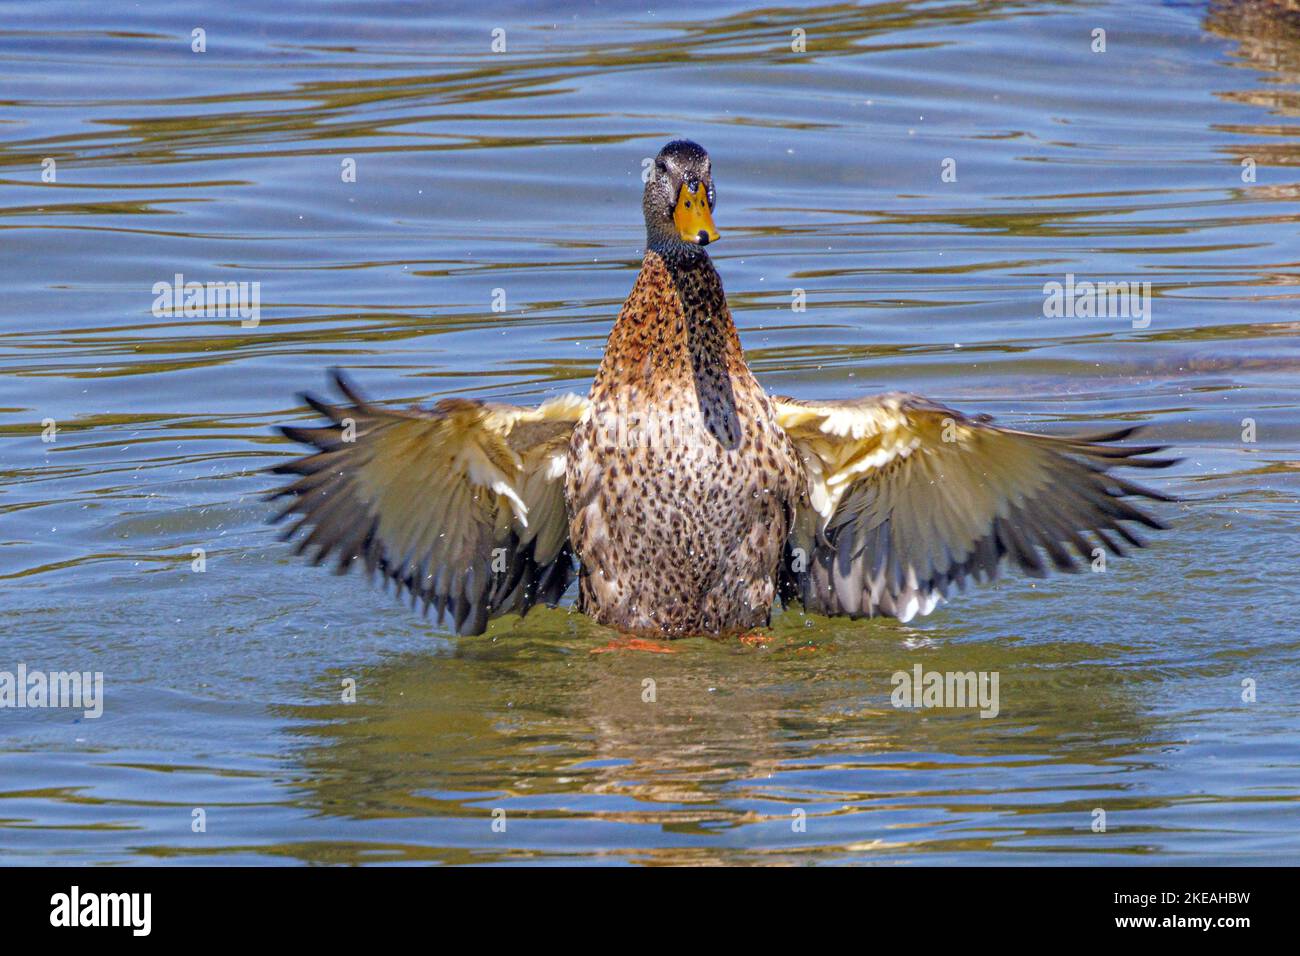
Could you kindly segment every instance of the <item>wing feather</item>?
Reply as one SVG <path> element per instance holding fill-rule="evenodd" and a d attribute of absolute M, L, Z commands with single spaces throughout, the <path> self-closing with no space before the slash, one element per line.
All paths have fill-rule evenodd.
<path fill-rule="evenodd" d="M 968 581 L 987 582 L 995 578 L 1004 557 L 1032 576 L 1080 570 L 1077 558 L 1090 562 L 1097 544 L 1117 554 L 1125 553 L 1112 534 L 1139 548 L 1146 544 L 1125 523 L 1159 529 L 1166 526 L 1125 498 L 1172 499 L 1113 473 L 1114 467 L 1163 468 L 1175 460 L 1151 457 L 1164 449 L 1158 445 L 1114 445 L 1136 432 L 1135 426 L 1087 436 L 1057 437 L 996 427 L 987 416 L 971 417 L 916 396 L 892 393 L 859 400 L 817 403 L 778 398 L 776 413 L 803 460 L 809 491 L 802 518 L 794 523 L 781 573 L 781 593 L 815 612 L 859 617 L 885 613 L 905 620 L 928 611 Z"/>
<path fill-rule="evenodd" d="M 578 396 L 562 396 L 533 409 L 448 398 L 428 410 L 399 411 L 371 404 L 337 371 L 333 381 L 344 402 L 337 404 L 306 394 L 304 402 L 330 422 L 318 427 L 285 426 L 281 431 L 292 440 L 314 447 L 314 452 L 272 468 L 275 473 L 298 476 L 268 497 L 290 499 L 273 521 L 298 518 L 284 535 L 286 540 L 305 530 L 295 549 L 319 564 L 334 556 L 338 574 L 357 563 L 393 582 L 399 597 L 408 591 L 413 605 L 436 611 L 439 622 L 448 613 L 458 633 L 482 633 L 490 616 L 510 612 L 525 613 L 540 600 L 553 605 L 562 597 L 575 572 L 562 487 L 569 437 L 587 402 Z"/>

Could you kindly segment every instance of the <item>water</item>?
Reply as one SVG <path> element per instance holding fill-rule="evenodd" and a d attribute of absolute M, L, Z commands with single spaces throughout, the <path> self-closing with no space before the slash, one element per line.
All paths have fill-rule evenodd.
<path fill-rule="evenodd" d="M 239 3 L 0 3 L 0 582 L 0 668 L 103 671 L 107 706 L 98 721 L 67 710 L 0 710 L 0 862 L 1277 863 L 1300 860 L 1298 552 L 1300 25 L 1278 5 L 898 3 L 801 9 L 737 4 L 468 5 Z M 1153 483 L 1185 501 L 1157 508 L 1175 527 L 1103 573 L 1031 582 L 1013 576 L 909 625 L 779 616 L 766 647 L 691 639 L 674 654 L 589 654 L 611 636 L 563 609 L 500 621 L 485 637 L 455 640 L 353 577 L 338 579 L 293 559 L 266 524 L 264 469 L 292 452 L 272 426 L 306 417 L 295 396 L 340 364 L 373 395 L 406 404 L 461 394 L 530 403 L 587 386 L 640 257 L 640 163 L 675 135 L 696 137 L 714 156 L 723 239 L 713 250 L 754 369 L 774 393 L 841 398 L 901 387 L 1021 426 L 1060 430 L 1144 420 L 1186 460 Z M 1000 714 L 892 708 L 890 674 L 914 667 L 1000 673 Z M 1152 283 L 1151 325 L 1115 318 L 1044 318 L 1043 284 L 1066 276 Z M 261 323 L 152 315 L 153 285 L 174 277 L 261 282 Z M 791 52 L 793 29 L 806 30 L 807 53 Z M 191 52 L 193 28 L 206 30 L 206 53 Z"/>

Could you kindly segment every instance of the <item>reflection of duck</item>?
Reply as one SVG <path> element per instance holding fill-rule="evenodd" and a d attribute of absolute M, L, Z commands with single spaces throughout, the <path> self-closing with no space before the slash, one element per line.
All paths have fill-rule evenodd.
<path fill-rule="evenodd" d="M 1238 41 L 1240 54 L 1254 67 L 1283 74 L 1293 82 L 1300 67 L 1300 0 L 1211 0 L 1203 24 L 1206 31 Z M 1255 94 L 1263 105 L 1285 108 L 1293 100 L 1286 91 L 1256 90 Z"/>
<path fill-rule="evenodd" d="M 1260 108 L 1284 119 L 1300 114 L 1300 102 L 1293 88 L 1300 82 L 1300 0 L 1211 0 L 1202 24 L 1206 32 L 1235 41 L 1234 57 L 1243 65 L 1264 73 L 1271 82 L 1240 84 L 1244 88 L 1220 92 L 1222 98 Z M 1282 171 L 1300 164 L 1300 155 L 1289 122 L 1266 125 L 1257 123 L 1232 127 L 1236 133 L 1253 137 L 1247 141 L 1236 140 L 1225 148 L 1240 163 L 1246 160 L 1261 167 Z M 1300 188 L 1290 180 L 1267 182 L 1260 180 L 1240 189 L 1240 196 L 1293 203 L 1300 195 Z M 1272 284 L 1289 285 L 1295 281 L 1286 273 L 1271 275 Z"/>
<path fill-rule="evenodd" d="M 1093 834 L 1078 835 L 1069 818 L 1090 822 L 1090 808 L 1143 809 L 1176 806 L 1183 797 L 1135 788 L 1132 772 L 1159 766 L 1173 730 L 1141 700 L 1168 677 L 1167 667 L 1115 668 L 1112 662 L 1132 650 L 1095 637 L 1082 642 L 1060 621 L 1026 641 L 951 640 L 913 648 L 894 640 L 860 641 L 851 623 L 828 621 L 812 638 L 792 614 L 776 621 L 768 648 L 758 653 L 734 643 L 705 642 L 686 655 L 587 655 L 600 630 L 577 618 L 554 614 L 519 624 L 510 641 L 463 641 L 450 652 L 397 654 L 361 667 L 321 673 L 321 690 L 355 678 L 358 702 L 344 705 L 331 694 L 274 708 L 293 744 L 294 786 L 286 797 L 300 811 L 328 822 L 330 840 L 290 842 L 278 851 L 291 858 L 328 863 L 433 860 L 458 863 L 569 858 L 583 852 L 649 863 L 747 863 L 889 853 L 887 844 L 904 844 L 905 852 L 1006 850 L 1008 842 L 1079 846 Z M 918 711 L 892 708 L 890 673 L 919 663 L 927 670 L 1001 672 L 1002 709 L 997 720 L 982 720 L 975 709 Z M 794 808 L 808 812 L 808 835 L 796 837 L 789 826 Z M 511 820 L 504 839 L 486 823 L 497 807 Z M 1133 830 L 1134 852 L 1146 852 L 1149 830 Z M 654 677 L 655 701 L 646 701 L 645 678 Z"/>
<path fill-rule="evenodd" d="M 804 402 L 767 397 L 745 363 L 718 274 L 703 246 L 718 236 L 711 215 L 715 199 L 709 156 L 695 143 L 675 140 L 659 153 L 643 199 L 648 245 L 640 273 L 611 334 L 589 398 L 563 397 L 532 409 L 451 398 L 426 411 L 394 411 L 366 402 L 340 377 L 335 378 L 347 404 L 334 407 L 309 396 L 308 403 L 331 420 L 324 427 L 283 430 L 318 451 L 275 470 L 301 476 L 276 494 L 292 498 L 281 517 L 294 513 L 318 562 L 334 555 L 341 571 L 358 561 L 452 618 L 458 633 L 481 633 L 491 616 L 560 600 L 576 568 L 581 578 L 579 607 L 599 622 L 632 633 L 670 635 L 735 632 L 766 624 L 777 593 L 818 613 L 853 616 L 923 614 L 967 578 L 993 578 L 1003 557 L 1040 576 L 1050 563 L 1064 571 L 1078 568 L 1067 546 L 1089 561 L 1097 542 L 1121 553 L 1114 535 L 1140 546 L 1123 522 L 1162 525 L 1122 499 L 1128 495 L 1163 497 L 1110 473 L 1114 465 L 1160 467 L 1156 446 L 1111 447 L 1132 428 L 1084 439 L 1047 437 L 1003 429 L 912 395 L 893 394 L 840 402 Z"/>

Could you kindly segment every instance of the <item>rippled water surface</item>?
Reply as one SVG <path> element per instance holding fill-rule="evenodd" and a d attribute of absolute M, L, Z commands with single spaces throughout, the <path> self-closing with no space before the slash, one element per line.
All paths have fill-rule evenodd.
<path fill-rule="evenodd" d="M 1300 610 L 1300 297 L 1300 16 L 1282 3 L 907 3 L 789 7 L 736 3 L 464 4 L 232 3 L 0 3 L 0 668 L 103 671 L 106 712 L 0 709 L 0 863 L 60 862 L 1253 863 L 1300 861 Z M 408 404 L 459 394 L 527 402 L 586 387 L 641 257 L 641 161 L 679 134 L 700 140 L 713 154 L 722 241 L 713 249 L 752 365 L 772 392 L 829 399 L 900 387 L 1025 427 L 1064 431 L 1146 420 L 1185 460 L 1153 483 L 1183 501 L 1156 507 L 1174 528 L 1101 573 L 1031 582 L 1013 575 L 909 625 L 778 616 L 767 645 L 688 640 L 674 654 L 588 653 L 611 636 L 563 608 L 497 622 L 485 637 L 455 639 L 363 582 L 304 566 L 266 525 L 265 468 L 292 451 L 272 426 L 307 417 L 296 396 L 342 365 L 373 395 Z M 1000 714 L 892 708 L 890 674 L 922 668 L 1000 674 Z M 154 283 L 186 279 L 259 281 L 262 319 L 254 329 L 224 317 L 154 317 Z M 1151 320 L 1043 316 L 1043 284 L 1076 277 L 1151 282 Z M 344 680 L 357 681 L 357 703 L 340 702 Z"/>

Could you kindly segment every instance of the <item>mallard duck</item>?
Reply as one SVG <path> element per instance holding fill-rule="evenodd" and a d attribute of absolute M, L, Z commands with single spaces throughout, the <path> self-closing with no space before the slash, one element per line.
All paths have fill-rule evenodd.
<path fill-rule="evenodd" d="M 1039 577 L 1051 566 L 1073 572 L 1103 547 L 1117 554 L 1144 543 L 1127 525 L 1165 526 L 1126 498 L 1171 499 L 1114 474 L 1116 467 L 1160 468 L 1174 462 L 1152 456 L 1161 445 L 1115 446 L 1135 428 L 1082 437 L 1047 436 L 1005 428 L 913 395 L 894 393 L 841 401 L 803 401 L 768 396 L 748 368 L 708 245 L 719 238 L 712 216 L 716 199 L 709 155 L 696 143 L 677 139 L 659 151 L 641 203 L 648 237 L 641 269 L 612 330 L 589 396 L 564 395 L 533 408 L 455 398 L 406 412 L 373 404 L 337 372 L 338 405 L 303 396 L 329 424 L 282 429 L 314 452 L 273 469 L 299 477 L 271 495 L 291 499 L 277 518 L 298 517 L 284 537 L 306 530 L 296 547 L 344 572 L 355 563 L 380 574 L 461 634 L 481 634 L 492 617 L 558 603 L 577 574 L 579 611 L 626 635 L 668 637 L 746 632 L 768 625 L 774 601 L 799 601 L 808 612 L 852 617 L 924 615 L 968 580 L 992 581 L 1005 561 Z"/>

